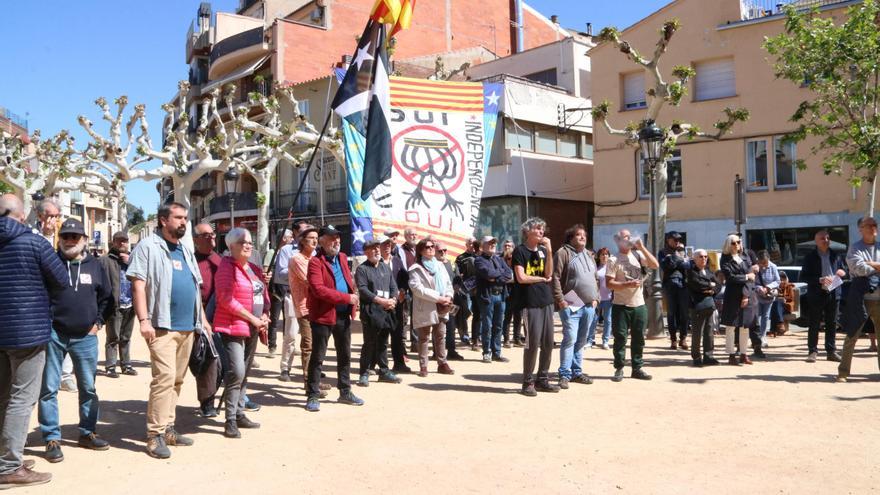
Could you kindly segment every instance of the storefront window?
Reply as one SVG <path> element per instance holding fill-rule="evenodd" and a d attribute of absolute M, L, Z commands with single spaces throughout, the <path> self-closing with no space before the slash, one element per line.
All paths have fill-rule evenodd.
<path fill-rule="evenodd" d="M 748 230 L 746 234 L 747 248 L 756 252 L 760 250 L 766 250 L 770 253 L 771 261 L 780 266 L 801 266 L 804 256 L 815 248 L 814 235 L 820 230 L 824 229 L 829 232 L 831 239 L 831 249 L 843 255 L 847 252 L 849 235 L 847 226 L 835 226 L 833 227 L 817 227 L 785 229 Z"/>
<path fill-rule="evenodd" d="M 502 244 L 504 240 L 510 239 L 516 244 L 520 244 L 521 238 L 519 229 L 524 219 L 521 198 L 498 198 L 500 199 L 483 200 L 480 210 L 479 224 L 475 232 L 475 237 L 479 238 L 484 235 L 491 235 L 497 237 Z"/>

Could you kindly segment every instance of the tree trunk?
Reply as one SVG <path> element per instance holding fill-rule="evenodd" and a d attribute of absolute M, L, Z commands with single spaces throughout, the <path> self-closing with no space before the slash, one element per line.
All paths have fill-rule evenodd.
<path fill-rule="evenodd" d="M 874 177 L 870 180 L 871 184 L 871 188 L 869 193 L 867 197 L 867 216 L 872 217 L 874 216 L 875 206 L 875 201 L 878 173 L 880 173 L 879 169 L 874 175 Z"/>
<path fill-rule="evenodd" d="M 194 181 L 189 176 L 185 177 L 180 177 L 175 174 L 172 178 L 174 197 L 174 201 L 183 205 L 189 210 L 191 207 L 191 192 Z M 186 223 L 187 229 L 185 236 L 181 239 L 184 244 L 192 250 L 194 247 L 192 236 L 192 230 L 191 221 Z"/>
<path fill-rule="evenodd" d="M 271 197 L 270 193 L 271 181 L 271 172 L 269 167 L 252 173 L 257 184 L 258 198 L 262 195 L 265 198 L 262 204 L 258 203 L 257 214 L 257 227 L 256 244 L 259 254 L 264 257 L 268 251 L 269 247 L 269 212 Z"/>

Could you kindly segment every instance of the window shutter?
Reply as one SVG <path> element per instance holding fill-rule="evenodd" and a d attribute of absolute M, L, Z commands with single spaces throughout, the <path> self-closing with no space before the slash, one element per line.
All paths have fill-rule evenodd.
<path fill-rule="evenodd" d="M 645 77 L 644 72 L 639 72 L 624 76 L 623 80 L 624 92 L 624 109 L 633 109 L 646 107 L 645 87 Z"/>
<path fill-rule="evenodd" d="M 731 57 L 726 59 L 716 60 L 695 64 L 696 75 L 695 84 L 696 88 L 695 95 L 695 100 L 707 100 L 735 96 L 736 92 L 735 81 L 734 61 Z"/>

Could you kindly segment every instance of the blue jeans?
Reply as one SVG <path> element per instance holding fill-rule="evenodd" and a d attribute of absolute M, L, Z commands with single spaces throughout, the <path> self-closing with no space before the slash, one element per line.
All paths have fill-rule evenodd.
<path fill-rule="evenodd" d="M 479 298 L 481 323 L 480 327 L 481 331 L 481 338 L 483 354 L 490 354 L 496 357 L 501 357 L 503 320 L 504 316 L 505 304 L 503 295 L 499 294 L 489 294 L 488 301 Z"/>
<path fill-rule="evenodd" d="M 759 309 L 759 337 L 762 343 L 766 340 L 766 337 L 769 327 L 771 311 L 774 301 L 765 302 L 759 299 L 758 309 Z"/>
<path fill-rule="evenodd" d="M 95 432 L 99 409 L 99 403 L 95 387 L 98 356 L 98 339 L 97 335 L 71 336 L 57 333 L 53 328 L 46 350 L 46 360 L 38 407 L 38 418 L 42 437 L 45 442 L 61 439 L 57 395 L 61 379 L 61 368 L 65 355 L 69 354 L 73 362 L 78 391 L 79 405 L 79 435 L 85 436 Z"/>
<path fill-rule="evenodd" d="M 594 317 L 595 310 L 591 305 L 587 305 L 574 312 L 569 307 L 558 312 L 563 326 L 563 337 L 560 349 L 560 358 L 559 377 L 570 379 L 582 374 L 582 352 L 587 340 L 588 330 Z"/>
<path fill-rule="evenodd" d="M 611 340 L 612 325 L 611 320 L 611 316 L 612 300 L 600 301 L 596 309 L 589 328 L 586 345 L 593 345 L 595 341 L 595 333 L 599 320 L 603 320 L 603 327 L 602 344 L 608 344 Z"/>

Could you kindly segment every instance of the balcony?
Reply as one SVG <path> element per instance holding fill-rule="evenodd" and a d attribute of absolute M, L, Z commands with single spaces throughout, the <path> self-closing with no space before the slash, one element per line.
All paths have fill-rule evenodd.
<path fill-rule="evenodd" d="M 326 189 L 324 197 L 327 213 L 338 213 L 347 211 L 348 207 L 347 188 L 343 187 L 339 187 L 335 188 Z"/>
<path fill-rule="evenodd" d="M 252 6 L 257 3 L 261 1 L 262 0 L 240 0 L 239 5 L 239 9 L 238 7 L 237 13 L 241 14 L 241 13 L 246 11 Z"/>
<path fill-rule="evenodd" d="M 839 4 L 845 4 L 854 3 L 854 0 L 742 0 L 741 5 L 741 19 L 734 21 L 728 22 L 728 25 L 753 22 L 759 22 L 764 19 L 775 18 L 784 15 L 784 8 L 791 5 L 797 8 L 806 10 L 816 8 L 822 10 L 839 6 L 844 6 Z"/>
<path fill-rule="evenodd" d="M 201 177 L 193 184 L 191 194 L 194 196 L 202 196 L 214 190 L 215 186 L 215 182 L 214 177 L 210 174 L 206 174 Z"/>
<path fill-rule="evenodd" d="M 189 64 L 194 56 L 199 55 L 205 56 L 209 54 L 209 50 L 213 33 L 213 29 L 209 27 L 206 31 L 197 31 L 198 28 L 194 21 L 191 23 L 186 36 L 186 63 Z"/>
<path fill-rule="evenodd" d="M 303 190 L 300 195 L 293 209 L 295 215 L 312 215 L 318 213 L 318 196 L 316 191 L 312 190 Z M 281 212 L 286 216 L 287 211 L 291 208 L 296 191 L 284 191 L 278 195 L 278 203 L 276 206 L 277 211 Z"/>
<path fill-rule="evenodd" d="M 215 42 L 211 49 L 209 60 L 210 64 L 208 76 L 210 80 L 220 79 L 231 71 L 269 53 L 269 46 L 264 37 L 264 28 L 261 20 L 254 23 L 254 19 L 244 18 L 237 16 L 235 25 L 232 21 L 223 21 L 228 25 L 221 25 L 219 21 L 232 17 L 230 16 L 220 17 L 218 13 L 218 25 L 215 29 Z"/>
<path fill-rule="evenodd" d="M 253 210 L 257 210 L 257 196 L 255 192 L 247 192 L 243 193 L 238 193 L 228 194 L 217 197 L 211 199 L 209 205 L 210 213 L 213 214 L 230 211 L 230 197 L 234 196 L 235 200 L 235 207 L 236 211 Z"/>

